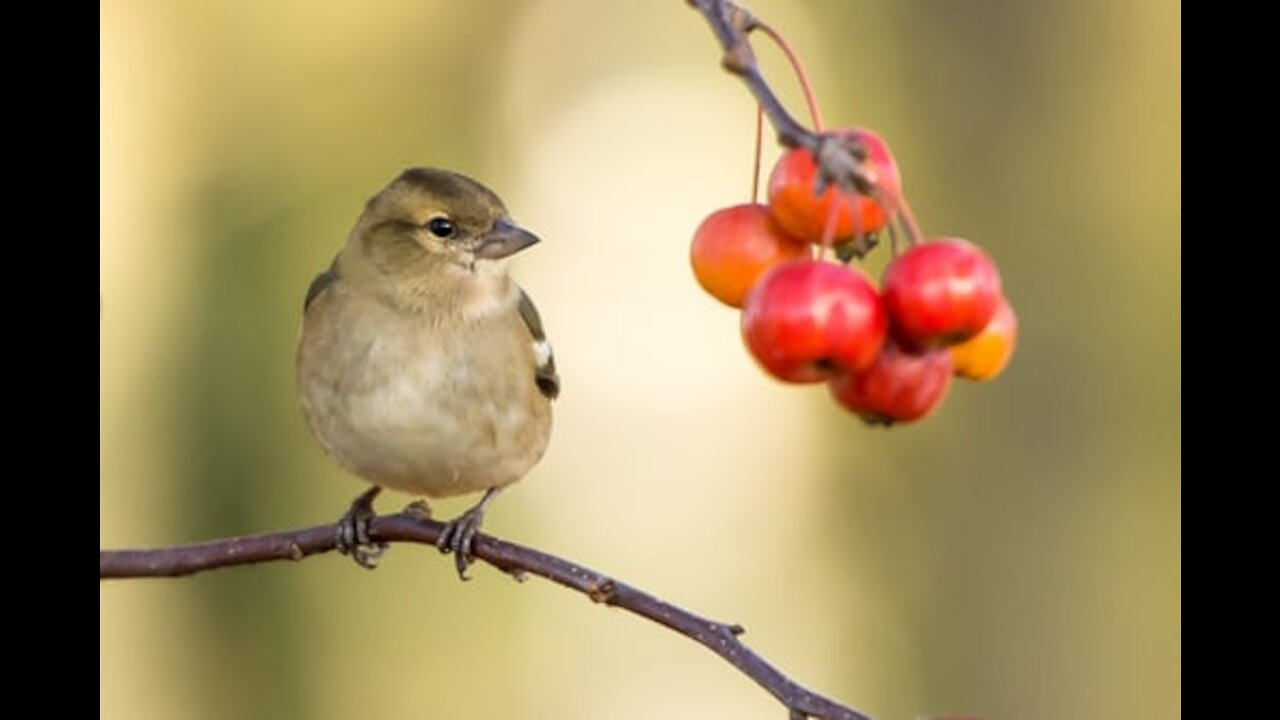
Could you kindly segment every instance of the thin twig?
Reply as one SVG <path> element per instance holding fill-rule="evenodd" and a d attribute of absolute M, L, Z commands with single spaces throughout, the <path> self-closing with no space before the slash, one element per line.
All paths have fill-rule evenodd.
<path fill-rule="evenodd" d="M 597 571 L 547 553 L 480 534 L 474 538 L 474 556 L 517 578 L 532 573 L 584 594 L 593 601 L 621 608 L 675 631 L 708 648 L 756 682 L 786 706 L 793 717 L 830 718 L 844 720 L 870 720 L 864 716 L 795 683 L 739 640 L 744 628 L 704 618 Z M 100 550 L 100 579 L 154 577 L 178 577 L 219 568 L 284 560 L 299 560 L 335 550 L 336 526 L 331 524 L 274 533 L 223 539 L 183 546 L 142 550 Z M 445 525 L 420 513 L 405 512 L 374 518 L 369 525 L 369 536 L 374 542 L 435 544 Z"/>
<path fill-rule="evenodd" d="M 812 153 L 820 170 L 821 181 L 825 184 L 833 184 L 844 189 L 870 195 L 876 192 L 875 182 L 861 170 L 866 158 L 866 150 L 858 141 L 830 133 L 817 132 L 804 127 L 787 111 L 763 76 L 748 38 L 748 33 L 757 26 L 757 21 L 748 11 L 727 0 L 686 0 L 705 18 L 723 51 L 721 62 L 724 69 L 741 78 L 764 111 L 776 131 L 779 143 L 787 147 L 802 147 Z"/>

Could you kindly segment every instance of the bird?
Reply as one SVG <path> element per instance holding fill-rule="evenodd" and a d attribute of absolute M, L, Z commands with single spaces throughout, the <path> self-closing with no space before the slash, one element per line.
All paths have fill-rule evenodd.
<path fill-rule="evenodd" d="M 375 499 L 384 487 L 431 499 L 483 492 L 481 500 L 445 527 L 436 547 L 454 555 L 458 576 L 466 580 L 475 536 L 491 503 L 501 490 L 522 478 L 545 454 L 552 428 L 551 402 L 560 394 L 560 380 L 539 313 L 527 293 L 508 275 L 506 259 L 540 241 L 536 235 L 514 223 L 497 193 L 468 176 L 437 168 L 409 168 L 369 200 L 329 268 L 315 277 L 306 293 L 296 359 L 297 385 L 304 417 L 319 445 L 338 466 L 373 485 L 353 501 L 337 527 L 337 547 L 363 567 L 373 568 L 386 546 L 370 542 L 368 531 Z"/>

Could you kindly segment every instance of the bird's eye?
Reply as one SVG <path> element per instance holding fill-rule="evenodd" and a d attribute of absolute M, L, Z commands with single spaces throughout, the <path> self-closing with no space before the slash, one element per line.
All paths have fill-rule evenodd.
<path fill-rule="evenodd" d="M 434 236 L 441 238 L 447 238 L 453 235 L 455 231 L 455 226 L 448 218 L 442 217 L 436 217 L 427 222 L 427 228 Z"/>

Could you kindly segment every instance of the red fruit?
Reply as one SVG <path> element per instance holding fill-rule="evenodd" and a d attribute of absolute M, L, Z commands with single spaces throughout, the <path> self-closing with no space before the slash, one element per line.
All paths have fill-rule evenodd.
<path fill-rule="evenodd" d="M 873 362 L 886 336 L 887 317 L 871 280 L 860 270 L 824 262 L 802 261 L 782 265 L 767 273 L 747 298 L 742 321 L 742 332 L 748 348 L 765 370 L 780 380 L 798 383 L 823 381 L 839 370 L 851 371 L 866 367 Z"/>
<path fill-rule="evenodd" d="M 770 218 L 767 206 L 756 204 L 747 204 L 717 210 L 705 218 L 695 233 L 690 256 L 695 277 L 706 291 L 727 305 L 740 308 L 751 289 L 765 272 L 785 262 L 809 257 L 809 245 L 788 235 Z"/>
<path fill-rule="evenodd" d="M 898 205 L 901 195 L 901 180 L 896 162 L 884 140 L 870 130 L 855 127 L 835 130 L 834 134 L 860 140 L 868 153 L 863 171 L 875 176 L 875 183 L 885 206 L 868 196 L 829 187 L 821 194 L 817 194 L 818 169 L 811 153 L 803 148 L 793 149 L 782 156 L 772 171 L 769 181 L 769 206 L 776 221 L 792 236 L 815 243 L 821 243 L 832 206 L 837 206 L 834 240 L 846 239 L 855 235 L 875 232 L 885 227 Z"/>
<path fill-rule="evenodd" d="M 967 341 L 949 348 L 953 362 L 955 375 L 971 380 L 980 381 L 991 380 L 1000 374 L 1009 362 L 1016 346 L 1018 326 L 1016 316 L 1008 299 L 1002 296 L 992 319 L 980 333 Z"/>
<path fill-rule="evenodd" d="M 841 374 L 829 383 L 829 389 L 836 400 L 871 424 L 891 425 L 896 422 L 912 422 L 923 418 L 940 405 L 949 387 L 953 369 L 951 357 L 947 350 L 932 350 L 919 354 L 908 353 L 890 338 L 884 345 L 874 364 L 861 372 Z"/>
<path fill-rule="evenodd" d="M 887 268 L 884 275 L 884 299 L 896 336 L 913 346 L 924 348 L 955 344 L 977 335 L 993 318 L 1001 293 L 1001 281 L 995 265 L 986 253 L 977 246 L 962 239 L 944 238 L 912 247 L 897 258 Z"/>

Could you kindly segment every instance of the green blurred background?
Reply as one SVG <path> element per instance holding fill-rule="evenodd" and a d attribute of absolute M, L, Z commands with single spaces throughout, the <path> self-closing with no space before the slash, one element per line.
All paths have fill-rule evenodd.
<path fill-rule="evenodd" d="M 800 681 L 884 719 L 959 712 L 997 718 L 1167 718 L 1180 716 L 1180 685 L 1180 5 L 1158 0 L 758 1 L 750 7 L 791 37 L 808 63 L 830 124 L 872 125 L 894 146 L 915 211 L 929 233 L 970 236 L 994 253 L 1022 321 L 1021 349 L 1006 376 L 990 386 L 958 386 L 939 414 L 918 427 L 873 431 L 837 409 L 820 389 L 789 389 L 765 379 L 740 347 L 735 315 L 700 293 L 687 267 L 688 239 L 703 215 L 748 195 L 754 106 L 739 82 L 721 72 L 710 31 L 685 2 L 317 0 L 194 2 L 119 0 L 101 3 L 100 542 L 107 547 L 167 544 L 334 520 L 363 485 L 332 467 L 309 437 L 296 407 L 291 368 L 302 296 L 313 274 L 328 264 L 366 199 L 406 166 L 435 164 L 466 172 L 499 189 L 518 219 L 547 240 L 517 260 L 515 274 L 541 305 L 566 383 L 547 459 L 494 507 L 487 529 L 613 573 L 694 610 L 748 627 L 747 641 Z M 775 701 L 706 651 L 656 627 L 536 580 L 519 585 L 484 566 L 464 585 L 432 550 L 401 545 L 371 574 L 336 556 L 165 581 L 109 582 L 100 587 L 100 715 L 109 718 L 454 717 L 779 718 Z M 799 114 L 799 96 L 776 51 L 761 49 L 766 70 Z M 438 514 L 453 516 L 469 499 L 436 504 Z M 391 510 L 410 498 L 390 495 L 379 506 Z"/>

